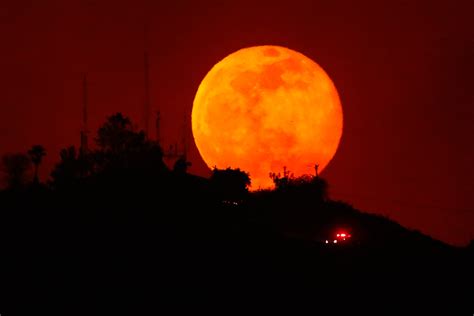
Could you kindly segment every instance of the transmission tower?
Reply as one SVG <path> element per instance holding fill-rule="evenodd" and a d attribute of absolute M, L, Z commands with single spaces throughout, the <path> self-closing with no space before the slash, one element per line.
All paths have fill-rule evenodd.
<path fill-rule="evenodd" d="M 81 156 L 85 155 L 88 151 L 88 132 L 89 134 L 88 127 L 88 90 L 87 75 L 84 75 L 83 80 L 83 104 L 82 119 L 82 123 L 80 135 L 81 135 L 80 150 L 80 154 Z"/>

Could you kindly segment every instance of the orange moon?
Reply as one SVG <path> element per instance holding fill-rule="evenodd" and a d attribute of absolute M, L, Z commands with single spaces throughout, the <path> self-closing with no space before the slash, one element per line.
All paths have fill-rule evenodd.
<path fill-rule="evenodd" d="M 282 172 L 284 166 L 296 176 L 314 173 L 314 165 L 319 163 L 319 171 L 323 170 L 334 156 L 339 144 L 342 133 L 343 119 L 341 103 L 336 89 L 331 79 L 319 65 L 304 55 L 288 48 L 277 46 L 257 46 L 239 50 L 229 55 L 212 67 L 200 84 L 194 100 L 192 114 L 192 130 L 196 145 L 203 159 L 210 168 L 239 168 L 249 173 L 252 181 L 252 190 L 273 188 L 273 182 L 269 176 L 270 172 Z"/>

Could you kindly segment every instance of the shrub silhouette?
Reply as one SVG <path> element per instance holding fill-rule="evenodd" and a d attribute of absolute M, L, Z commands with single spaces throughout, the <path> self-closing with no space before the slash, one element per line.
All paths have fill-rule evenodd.
<path fill-rule="evenodd" d="M 212 190 L 221 200 L 236 201 L 240 200 L 246 197 L 248 193 L 248 189 L 251 184 L 249 174 L 239 169 L 240 168 L 235 169 L 229 168 L 221 170 L 214 167 L 210 180 L 210 183 Z"/>
<path fill-rule="evenodd" d="M 65 188 L 77 183 L 79 179 L 83 178 L 84 175 L 87 174 L 90 169 L 86 162 L 86 157 L 83 155 L 78 155 L 78 153 L 74 146 L 70 146 L 70 147 L 62 149 L 60 152 L 60 161 L 55 167 L 51 173 L 52 182 L 51 183 L 54 188 Z"/>
<path fill-rule="evenodd" d="M 184 156 L 180 156 L 176 161 L 173 167 L 173 172 L 180 175 L 186 174 L 187 172 L 188 167 L 191 166 L 191 162 L 187 161 L 186 157 Z"/>
<path fill-rule="evenodd" d="M 2 158 L 3 171 L 5 174 L 5 178 L 8 188 L 13 189 L 19 189 L 24 188 L 27 182 L 28 173 L 31 169 L 31 161 L 29 157 L 25 154 L 21 153 L 15 153 L 13 154 L 5 154 Z"/>
<path fill-rule="evenodd" d="M 328 198 L 328 186 L 327 181 L 320 177 L 318 173 L 316 167 L 316 175 L 303 175 L 299 177 L 295 177 L 286 167 L 283 167 L 283 174 L 278 173 L 270 173 L 269 176 L 273 181 L 275 185 L 275 189 L 282 193 L 287 192 L 297 192 L 300 194 L 299 198 L 301 199 L 307 196 L 313 199 L 320 200 L 324 200 Z"/>
<path fill-rule="evenodd" d="M 163 153 L 159 144 L 155 142 L 147 140 L 144 131 L 134 131 L 131 120 L 120 113 L 118 113 L 109 117 L 105 123 L 99 128 L 96 139 L 98 149 L 92 153 L 92 158 L 94 165 L 96 171 L 108 171 L 116 169 L 135 169 L 147 170 L 154 173 L 166 171 L 166 167 L 163 161 Z"/>

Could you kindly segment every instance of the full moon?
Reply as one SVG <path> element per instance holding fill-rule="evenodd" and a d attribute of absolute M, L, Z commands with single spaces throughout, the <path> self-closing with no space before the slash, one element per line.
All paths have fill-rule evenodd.
<path fill-rule="evenodd" d="M 317 163 L 321 172 L 335 155 L 342 134 L 343 122 L 342 108 L 337 91 L 331 79 L 319 65 L 301 53 L 279 46 L 257 46 L 239 50 L 229 55 L 213 66 L 201 82 L 194 100 L 192 114 L 192 130 L 196 145 L 203 159 L 210 168 L 238 168 L 250 174 L 252 190 L 273 188 L 273 180 L 268 176 L 270 172 L 282 172 L 284 167 L 296 176 L 307 174 L 314 174 Z"/>

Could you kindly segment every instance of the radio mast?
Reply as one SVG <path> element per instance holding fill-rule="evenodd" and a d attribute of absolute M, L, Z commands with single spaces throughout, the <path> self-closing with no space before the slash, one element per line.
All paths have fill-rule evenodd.
<path fill-rule="evenodd" d="M 81 156 L 85 155 L 88 151 L 88 132 L 89 134 L 88 127 L 88 91 L 87 76 L 88 75 L 84 74 L 83 81 L 83 100 L 82 123 L 80 135 L 81 135 L 80 150 L 80 154 Z"/>
<path fill-rule="evenodd" d="M 151 107 L 150 86 L 149 67 L 148 40 L 148 25 L 145 25 L 144 32 L 144 74 L 145 94 L 144 98 L 143 119 L 143 126 L 146 138 L 150 137 L 149 136 L 149 131 L 150 111 Z"/>

